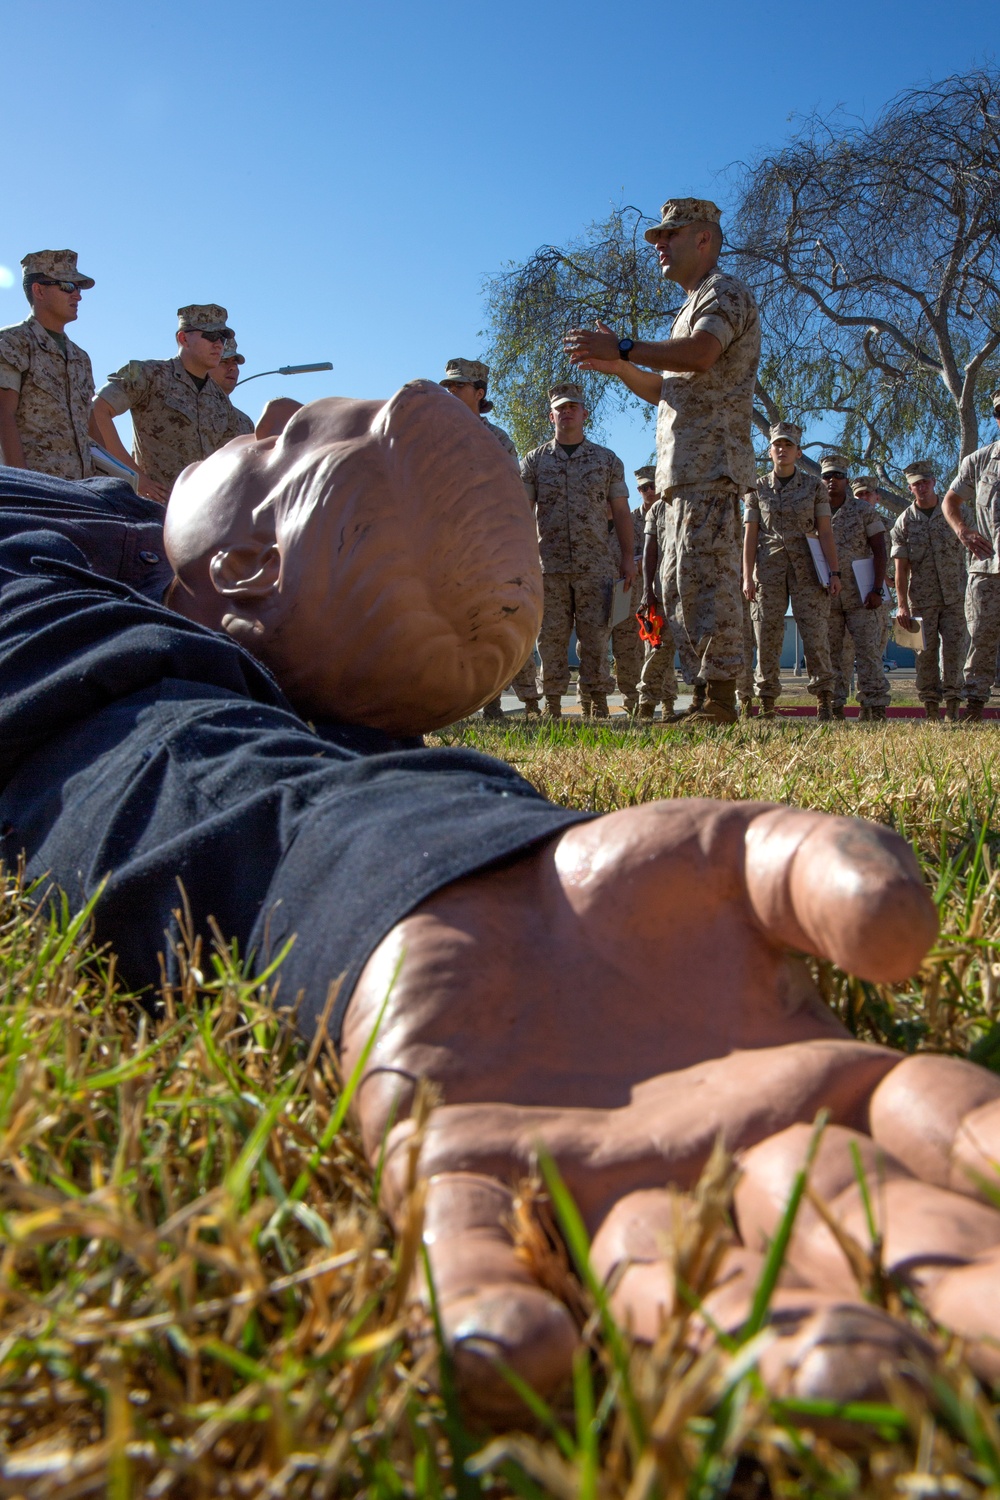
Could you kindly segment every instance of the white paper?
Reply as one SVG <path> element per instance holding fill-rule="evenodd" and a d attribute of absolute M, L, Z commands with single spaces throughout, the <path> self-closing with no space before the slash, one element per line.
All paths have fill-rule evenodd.
<path fill-rule="evenodd" d="M 137 493 L 138 481 L 138 474 L 98 444 L 91 442 L 90 450 L 93 466 L 100 473 L 114 477 L 125 479 Z"/>
<path fill-rule="evenodd" d="M 610 623 L 612 630 L 626 620 L 631 615 L 631 589 L 626 587 L 624 579 L 617 579 L 612 597 Z"/>
<path fill-rule="evenodd" d="M 913 617 L 917 626 L 916 631 L 909 631 L 904 629 L 898 620 L 894 621 L 893 634 L 896 643 L 902 647 L 916 651 L 922 651 L 926 649 L 926 634 L 922 620 L 917 617 Z"/>
<path fill-rule="evenodd" d="M 870 557 L 853 561 L 852 566 L 862 601 L 866 600 L 874 587 L 874 559 Z M 887 583 L 884 582 L 882 588 L 882 598 L 887 603 L 891 603 L 891 596 Z"/>
<path fill-rule="evenodd" d="M 813 536 L 807 536 L 807 541 L 818 579 L 821 585 L 825 587 L 829 586 L 831 575 L 830 569 L 818 538 Z"/>

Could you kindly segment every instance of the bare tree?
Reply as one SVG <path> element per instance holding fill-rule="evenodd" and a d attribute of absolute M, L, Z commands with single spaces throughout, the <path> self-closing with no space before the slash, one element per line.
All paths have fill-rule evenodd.
<path fill-rule="evenodd" d="M 729 225 L 736 270 L 753 284 L 763 311 L 769 357 L 789 356 L 811 374 L 815 395 L 843 417 L 844 446 L 882 472 L 901 457 L 896 450 L 921 446 L 949 467 L 979 445 L 979 415 L 985 408 L 984 377 L 996 378 L 1000 345 L 1000 74 L 984 69 L 902 94 L 870 125 L 815 118 L 779 153 L 763 155 L 737 172 L 738 207 Z"/>
<path fill-rule="evenodd" d="M 764 449 L 769 422 L 787 416 L 831 435 L 858 463 L 880 475 L 885 509 L 896 514 L 909 500 L 899 477 L 903 462 L 917 455 L 935 458 L 943 476 L 976 445 L 990 383 L 1000 381 L 1000 74 L 984 69 L 897 97 L 872 125 L 813 119 L 785 148 L 732 169 L 735 211 L 727 220 L 726 267 L 753 284 L 761 305 L 764 345 L 753 419 Z M 569 375 L 560 340 L 566 328 L 600 318 L 633 339 L 665 337 L 684 294 L 663 279 L 641 232 L 652 220 L 635 207 L 621 205 L 565 247 L 543 246 L 521 264 L 509 265 L 486 281 L 491 361 L 498 404 L 522 450 L 548 437 L 546 385 Z M 599 425 L 602 414 L 639 403 L 615 381 L 583 375 L 590 405 Z"/>

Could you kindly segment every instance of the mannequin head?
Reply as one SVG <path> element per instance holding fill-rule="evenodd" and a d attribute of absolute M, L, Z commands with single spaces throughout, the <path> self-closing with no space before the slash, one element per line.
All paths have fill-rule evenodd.
<path fill-rule="evenodd" d="M 496 695 L 528 656 L 540 626 L 542 590 L 535 529 L 518 477 L 494 437 L 465 406 L 432 382 L 415 380 L 386 402 L 328 398 L 296 410 L 277 435 L 239 438 L 178 477 L 164 521 L 166 548 L 177 577 L 167 602 L 188 617 L 231 634 L 269 666 L 298 710 L 307 716 L 361 723 L 398 735 L 424 732 L 453 722 Z"/>

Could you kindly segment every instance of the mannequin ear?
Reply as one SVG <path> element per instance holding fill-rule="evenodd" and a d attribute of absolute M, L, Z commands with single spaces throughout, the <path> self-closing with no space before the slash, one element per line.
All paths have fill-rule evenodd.
<path fill-rule="evenodd" d="M 279 583 L 281 559 L 275 543 L 265 546 L 248 543 L 219 551 L 212 556 L 209 566 L 210 577 L 215 590 L 223 596 L 252 600 L 264 598 L 276 589 Z"/>

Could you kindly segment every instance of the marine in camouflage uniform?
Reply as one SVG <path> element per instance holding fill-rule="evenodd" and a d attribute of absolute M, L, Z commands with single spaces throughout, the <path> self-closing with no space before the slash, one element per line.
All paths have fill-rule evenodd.
<path fill-rule="evenodd" d="M 801 453 L 801 428 L 795 423 L 779 422 L 769 429 L 772 470 L 757 481 L 756 489 L 747 496 L 745 513 L 744 594 L 754 594 L 752 609 L 758 652 L 756 687 L 765 713 L 770 714 L 781 692 L 780 663 L 788 602 L 803 642 L 809 676 L 808 690 L 820 700 L 820 718 L 831 718 L 833 681 L 829 637 L 830 590 L 819 582 L 809 543 L 810 537 L 821 545 L 833 578 L 840 576 L 830 521 L 831 509 L 828 494 L 820 478 L 797 465 Z M 778 469 L 791 467 L 789 473 L 781 474 Z"/>
<path fill-rule="evenodd" d="M 889 684 L 882 666 L 880 604 L 869 609 L 860 594 L 853 566 L 854 562 L 874 558 L 876 550 L 870 539 L 885 536 L 884 523 L 872 507 L 851 492 L 847 480 L 849 460 L 842 455 L 829 453 L 821 459 L 821 473 L 827 485 L 831 503 L 833 533 L 839 558 L 842 588 L 839 596 L 831 600 L 829 622 L 831 660 L 834 672 L 834 714 L 840 718 L 847 696 L 849 675 L 844 668 L 844 634 L 848 631 L 854 644 L 858 692 L 863 718 L 883 720 L 890 700 Z M 876 558 L 876 586 L 878 586 L 878 562 Z"/>
<path fill-rule="evenodd" d="M 240 377 L 240 367 L 245 364 L 245 357 L 239 353 L 236 339 L 234 337 L 226 340 L 220 361 L 217 367 L 209 372 L 211 377 L 231 402 L 238 423 L 240 435 L 252 435 L 255 431 L 255 424 L 252 418 L 232 403 L 232 396 Z"/>
<path fill-rule="evenodd" d="M 707 686 L 707 701 L 698 719 L 728 724 L 737 718 L 736 690 L 744 659 L 738 498 L 755 484 L 755 463 L 751 437 L 752 406 L 761 341 L 759 313 L 751 288 L 717 267 L 723 241 L 719 207 L 706 199 L 670 199 L 662 206 L 660 223 L 645 232 L 645 239 L 656 246 L 662 272 L 689 293 L 665 341 L 620 339 L 609 329 L 570 329 L 563 341 L 572 361 L 584 367 L 615 374 L 635 395 L 657 406 L 657 494 L 674 506 L 667 568 L 673 575 L 680 620 Z"/>
<path fill-rule="evenodd" d="M 517 449 L 509 436 L 502 428 L 488 420 L 486 414 L 493 409 L 493 404 L 487 398 L 489 367 L 482 361 L 457 357 L 447 360 L 445 373 L 439 383 L 476 414 L 514 463 L 518 463 Z M 534 650 L 510 685 L 525 704 L 528 714 L 537 714 L 539 710 L 536 655 Z M 498 694 L 483 707 L 483 716 L 488 719 L 503 719 L 502 694 Z"/>
<path fill-rule="evenodd" d="M 878 513 L 879 481 L 874 475 L 864 475 L 852 481 L 851 488 L 853 493 L 868 504 Z M 882 606 L 880 621 L 880 652 L 884 661 L 892 625 L 893 605 L 887 599 Z M 891 577 L 887 577 L 887 583 L 891 586 L 893 581 Z M 853 656 L 850 664 L 853 669 Z"/>
<path fill-rule="evenodd" d="M 917 461 L 905 467 L 904 474 L 915 501 L 896 519 L 891 532 L 891 555 L 895 562 L 898 616 L 903 627 L 912 630 L 917 616 L 923 627 L 925 648 L 916 652 L 916 690 L 929 718 L 939 718 L 942 696 L 946 701 L 949 718 L 957 718 L 962 689 L 962 670 L 969 643 L 965 619 L 966 568 L 965 551 L 946 520 L 934 489 L 934 466 L 926 461 Z"/>
<path fill-rule="evenodd" d="M 628 491 L 621 460 L 609 449 L 585 439 L 564 444 L 557 437 L 526 454 L 520 465 L 526 493 L 535 511 L 544 589 L 543 618 L 538 644 L 542 667 L 542 684 L 548 712 L 557 716 L 570 679 L 568 650 L 571 634 L 576 629 L 580 661 L 579 690 L 597 713 L 607 713 L 608 661 L 611 601 L 616 575 L 632 568 L 632 525 L 627 506 Z M 569 382 L 556 385 L 549 392 L 552 420 L 565 422 L 565 408 L 573 407 L 585 418 L 584 394 L 579 386 Z M 627 528 L 627 562 L 616 568 L 608 541 L 607 508 L 610 503 L 620 535 Z"/>
<path fill-rule="evenodd" d="M 26 321 L 0 330 L 0 409 L 15 428 L 7 444 L 1 439 L 2 462 L 76 481 L 94 474 L 88 428 L 94 385 L 90 356 L 65 334 L 65 324 L 77 318 L 77 293 L 96 284 L 77 269 L 77 253 L 70 250 L 34 252 L 21 260 L 26 295 L 33 311 Z M 48 328 L 37 317 L 44 300 L 44 317 L 59 326 Z"/>
<path fill-rule="evenodd" d="M 967 720 L 981 720 L 993 680 L 1000 638 L 1000 463 L 1000 442 L 994 441 L 964 458 L 942 504 L 945 517 L 968 552 L 972 553 L 966 596 L 966 619 L 970 640 L 964 671 L 964 682 L 968 701 Z M 971 526 L 962 511 L 965 505 L 975 505 L 975 526 Z M 1000 389 L 992 397 L 994 415 L 1000 424 Z"/>
<path fill-rule="evenodd" d="M 190 357 L 183 335 L 200 334 L 218 342 L 219 354 L 233 331 L 227 327 L 227 309 L 214 303 L 178 308 L 178 336 L 182 351 L 172 359 L 132 360 L 113 375 L 97 394 L 95 416 L 101 426 L 106 412 L 113 417 L 131 411 L 134 431 L 133 460 L 141 473 L 168 494 L 179 473 L 190 464 L 209 456 L 242 431 L 240 421 L 230 400 L 210 376 L 211 365 L 207 365 L 203 377 L 188 369 Z"/>
<path fill-rule="evenodd" d="M 722 354 L 706 372 L 663 375 L 657 419 L 657 492 L 673 504 L 673 523 L 664 570 L 671 574 L 685 635 L 699 663 L 698 676 L 707 682 L 737 680 L 743 666 L 743 606 L 739 575 L 740 540 L 738 498 L 756 479 L 750 435 L 752 400 L 760 351 L 760 322 L 753 292 L 743 282 L 715 268 L 690 292 L 671 328 L 670 339 L 683 339 L 705 330 L 722 344 Z M 714 204 L 676 199 L 664 205 L 662 224 L 645 235 L 653 243 L 662 231 L 697 218 L 718 224 L 719 212 Z"/>

